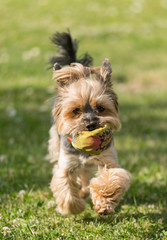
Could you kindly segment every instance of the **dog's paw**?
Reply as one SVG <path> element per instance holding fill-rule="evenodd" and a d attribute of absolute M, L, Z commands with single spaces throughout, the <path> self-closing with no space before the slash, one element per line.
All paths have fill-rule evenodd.
<path fill-rule="evenodd" d="M 96 201 L 95 206 L 94 204 L 94 208 L 96 211 L 100 216 L 104 216 L 112 214 L 115 212 L 114 209 L 114 205 L 111 203 L 107 201 L 110 199 L 104 199 L 106 198 L 102 199 L 100 200 L 102 201 Z"/>
<path fill-rule="evenodd" d="M 85 207 L 85 201 L 83 199 L 79 199 L 80 198 L 76 199 L 72 199 L 68 201 L 64 200 L 63 202 L 59 203 L 57 210 L 60 213 L 64 215 L 66 215 L 75 214 L 73 215 L 79 214 L 84 211 Z"/>

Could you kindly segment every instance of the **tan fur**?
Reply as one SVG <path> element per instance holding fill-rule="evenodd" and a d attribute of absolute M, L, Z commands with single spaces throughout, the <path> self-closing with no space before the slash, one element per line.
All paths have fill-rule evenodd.
<path fill-rule="evenodd" d="M 95 166 L 96 165 L 87 165 L 86 167 L 81 170 L 80 175 L 81 185 L 82 187 L 80 191 L 80 196 L 85 199 L 86 198 L 89 196 L 90 192 L 89 187 L 90 181 L 93 175 L 93 171 L 94 173 L 96 169 Z"/>
<path fill-rule="evenodd" d="M 102 67 L 91 68 L 85 67 L 78 63 L 73 64 L 70 66 L 54 71 L 53 78 L 56 79 L 58 92 L 55 105 L 52 112 L 55 121 L 50 131 L 49 150 L 52 161 L 58 161 L 53 170 L 53 177 L 50 186 L 57 203 L 59 212 L 63 214 L 77 214 L 83 211 L 85 207 L 85 199 L 89 194 L 89 190 L 91 191 L 91 195 L 95 210 L 101 215 L 111 214 L 129 186 L 130 176 L 126 170 L 119 168 L 116 150 L 113 143 L 99 155 L 87 157 L 83 155 L 79 155 L 70 153 L 64 148 L 64 143 L 60 141 L 59 135 L 67 137 L 73 137 L 79 131 L 87 130 L 86 124 L 83 120 L 85 112 L 85 107 L 88 102 L 92 110 L 98 117 L 98 121 L 97 126 L 100 127 L 107 123 L 111 124 L 113 131 L 120 129 L 121 125 L 118 115 L 118 104 L 117 97 L 112 89 L 111 76 L 111 67 L 108 60 L 105 60 Z M 94 166 L 98 166 L 98 175 L 92 179 L 94 170 Z M 98 112 L 98 106 L 102 106 L 105 111 Z M 74 109 L 80 109 L 76 114 Z"/>
<path fill-rule="evenodd" d="M 53 177 L 50 185 L 53 192 L 54 196 L 56 199 L 56 203 L 58 204 L 58 208 L 59 212 L 66 215 L 69 214 L 77 214 L 83 211 L 85 207 L 85 201 L 81 198 L 79 194 L 80 186 L 77 182 L 76 179 L 76 175 L 74 174 L 68 174 L 70 173 L 66 170 L 62 169 L 63 170 L 57 169 L 55 168 L 54 176 Z"/>
<path fill-rule="evenodd" d="M 48 144 L 49 156 L 51 160 L 51 162 L 53 162 L 57 161 L 59 157 L 60 145 L 59 139 L 56 126 L 55 123 L 51 128 L 49 132 L 50 134 L 50 140 L 49 138 Z"/>
<path fill-rule="evenodd" d="M 123 196 L 126 190 L 128 189 L 129 185 L 130 175 L 126 170 L 119 168 L 113 168 L 107 169 L 109 168 L 103 168 L 101 172 L 100 170 L 98 177 L 92 179 L 90 185 L 90 189 L 92 196 L 92 200 L 94 205 L 94 209 L 96 210 L 98 214 L 103 215 L 105 215 L 114 212 L 115 207 Z"/>
<path fill-rule="evenodd" d="M 100 114 L 101 124 L 105 122 L 111 123 L 113 130 L 119 130 L 121 126 L 120 121 L 118 117 L 117 104 L 115 98 L 116 97 L 112 98 L 113 92 L 106 92 L 104 87 L 98 80 L 93 78 L 89 79 L 88 78 L 84 79 L 82 78 L 75 82 L 73 82 L 69 85 L 64 87 L 61 91 L 58 96 L 58 102 L 53 111 L 53 115 L 56 119 L 58 132 L 63 135 L 69 134 L 72 135 L 79 131 L 86 130 L 84 124 L 80 125 L 82 117 L 82 113 L 76 117 L 72 112 L 73 109 L 78 108 L 82 109 L 86 104 L 89 101 L 94 109 L 98 105 L 104 105 L 105 109 L 106 109 L 104 113 Z"/>
<path fill-rule="evenodd" d="M 53 79 L 57 79 L 56 80 L 58 84 L 58 87 L 64 87 L 64 85 L 67 85 L 74 81 L 75 81 L 81 78 L 86 78 L 84 77 L 90 76 L 91 70 L 90 72 L 90 68 L 86 67 L 85 68 L 82 64 L 76 63 L 72 63 L 71 66 L 63 68 L 63 69 L 58 70 L 54 71 L 53 75 Z"/>

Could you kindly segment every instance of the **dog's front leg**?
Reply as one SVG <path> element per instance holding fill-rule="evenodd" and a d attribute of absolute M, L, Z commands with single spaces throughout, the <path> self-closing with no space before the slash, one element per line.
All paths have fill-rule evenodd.
<path fill-rule="evenodd" d="M 85 201 L 80 196 L 80 185 L 77 181 L 78 171 L 75 169 L 73 170 L 62 168 L 57 165 L 54 169 L 54 174 L 51 183 L 51 189 L 55 198 L 56 198 L 56 202 L 58 206 L 58 210 L 60 213 L 65 215 L 70 214 L 78 214 L 84 210 L 85 206 Z"/>
<path fill-rule="evenodd" d="M 130 174 L 125 170 L 121 168 L 107 168 L 107 166 L 103 167 L 99 167 L 98 177 L 92 179 L 90 183 L 90 189 L 94 206 L 94 208 L 98 214 L 103 215 L 108 215 L 114 212 L 115 207 L 123 196 L 125 192 L 128 188 L 129 186 Z"/>

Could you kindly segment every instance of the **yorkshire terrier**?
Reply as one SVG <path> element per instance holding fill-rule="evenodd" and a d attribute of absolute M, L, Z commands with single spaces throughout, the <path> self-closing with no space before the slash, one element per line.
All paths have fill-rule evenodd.
<path fill-rule="evenodd" d="M 93 202 L 94 208 L 99 215 L 108 215 L 114 212 L 114 209 L 129 187 L 130 176 L 129 172 L 119 166 L 117 154 L 114 144 L 113 137 L 106 149 L 99 155 L 90 155 L 75 149 L 66 138 L 75 136 L 79 131 L 91 131 L 101 127 L 106 123 L 110 123 L 113 131 L 119 130 L 121 126 L 120 120 L 118 116 L 118 100 L 116 95 L 112 88 L 111 74 L 112 70 L 109 60 L 105 59 L 102 66 L 91 68 L 92 63 L 92 59 L 90 55 L 86 54 L 80 59 L 76 59 L 76 54 L 78 45 L 77 41 L 72 39 L 69 32 L 55 33 L 51 39 L 58 47 L 58 56 L 51 58 L 50 63 L 54 66 L 53 77 L 57 84 L 57 95 L 54 102 L 52 112 L 53 120 L 53 124 L 50 130 L 49 151 L 52 162 L 56 162 L 53 171 L 53 177 L 50 186 L 57 203 L 58 211 L 62 214 L 80 214 L 85 208 L 85 200 L 90 194 Z M 96 167 L 98 172 L 92 177 Z"/>

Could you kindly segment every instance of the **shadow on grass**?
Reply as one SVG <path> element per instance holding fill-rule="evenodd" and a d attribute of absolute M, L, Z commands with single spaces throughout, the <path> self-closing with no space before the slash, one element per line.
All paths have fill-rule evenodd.
<path fill-rule="evenodd" d="M 151 203 L 155 203 L 151 205 L 148 205 L 151 210 L 149 213 L 145 208 L 145 212 L 144 214 L 144 209 L 143 207 L 139 208 L 138 209 L 139 205 L 134 208 L 134 204 L 130 203 L 133 205 L 132 208 L 129 205 L 129 214 L 127 209 L 125 214 L 123 210 L 121 213 L 121 205 L 124 201 L 124 199 L 121 203 L 116 209 L 116 214 L 109 216 L 102 217 L 98 216 L 94 216 L 86 215 L 80 220 L 75 220 L 75 221 L 80 223 L 84 222 L 84 223 L 89 225 L 91 222 L 98 226 L 98 224 L 103 224 L 103 226 L 107 225 L 106 229 L 112 229 L 115 227 L 119 229 L 124 228 L 122 229 L 127 228 L 132 237 L 138 236 L 138 232 L 139 230 L 142 234 L 143 239 L 160 239 L 160 237 L 165 236 L 166 232 L 167 231 L 163 230 L 167 228 L 167 210 L 165 204 L 160 209 L 157 202 L 158 200 L 159 199 L 155 199 L 157 200 Z M 143 196 L 143 205 L 145 203 L 147 207 L 148 202 L 144 199 L 145 196 Z M 91 206 L 92 206 L 92 202 L 88 201 Z M 166 197 L 166 193 L 164 193 L 165 195 Z M 142 202 L 139 203 L 142 204 Z"/>
<path fill-rule="evenodd" d="M 14 89 L 6 91 L 0 91 L 0 96 L 1 100 L 0 107 L 0 124 L 1 128 L 0 137 L 0 153 L 1 157 L 0 166 L 1 183 L 0 190 L 1 194 L 16 192 L 22 189 L 42 189 L 49 186 L 49 184 L 51 177 L 52 165 L 44 158 L 47 154 L 47 142 L 49 137 L 48 132 L 51 125 L 51 118 L 50 109 L 53 101 L 49 101 L 49 106 L 44 102 L 53 97 L 43 89 L 26 88 L 24 89 Z"/>
<path fill-rule="evenodd" d="M 154 239 L 161 239 L 157 237 L 163 236 L 162 235 L 165 228 L 166 230 L 167 224 L 167 211 L 165 207 L 164 209 L 163 209 L 157 213 L 144 213 L 136 212 L 132 214 L 127 214 L 129 213 L 123 214 L 119 214 L 119 216 L 115 216 L 103 218 L 85 218 L 84 221 L 87 222 L 94 222 L 95 224 L 99 223 L 102 224 L 106 224 L 112 227 L 117 226 L 121 227 L 121 224 L 124 228 L 124 224 L 126 224 L 130 225 L 129 230 L 131 233 L 131 237 L 136 236 L 137 232 L 141 230 L 143 239 Z M 161 223 L 161 227 L 157 226 L 159 221 Z"/>

